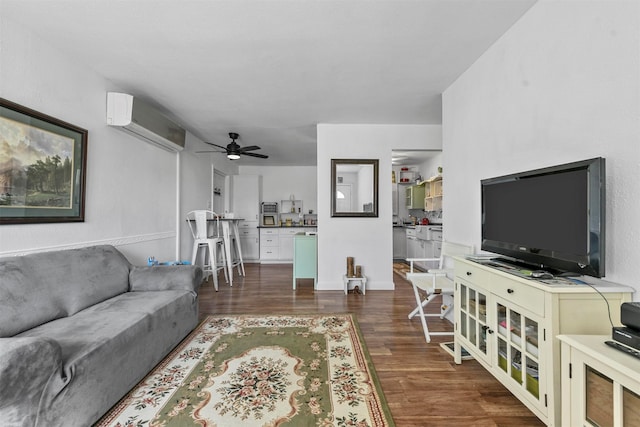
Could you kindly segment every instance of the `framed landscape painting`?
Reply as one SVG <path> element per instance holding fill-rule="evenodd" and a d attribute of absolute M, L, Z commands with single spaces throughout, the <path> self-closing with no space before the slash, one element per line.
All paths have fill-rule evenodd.
<path fill-rule="evenodd" d="M 84 222 L 85 177 L 86 173 L 86 156 L 88 131 L 4 99 L 0 98 L 0 224 L 46 223 L 57 222 Z"/>

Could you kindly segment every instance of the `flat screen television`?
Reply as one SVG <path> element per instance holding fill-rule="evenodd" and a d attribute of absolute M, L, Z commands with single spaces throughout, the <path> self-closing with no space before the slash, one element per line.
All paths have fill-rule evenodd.
<path fill-rule="evenodd" d="M 482 217 L 481 249 L 510 257 L 536 269 L 546 270 L 556 275 L 586 275 L 603 278 L 605 271 L 605 158 L 595 158 L 586 160 L 481 180 Z"/>

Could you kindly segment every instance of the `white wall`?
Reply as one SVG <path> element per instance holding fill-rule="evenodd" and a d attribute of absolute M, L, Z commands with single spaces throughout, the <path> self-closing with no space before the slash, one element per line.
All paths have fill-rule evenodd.
<path fill-rule="evenodd" d="M 317 135 L 318 218 L 318 290 L 343 289 L 342 275 L 346 273 L 346 257 L 353 256 L 357 265 L 362 265 L 363 272 L 368 278 L 367 289 L 393 289 L 392 252 L 392 191 L 391 187 L 392 149 L 442 149 L 441 129 L 440 125 L 341 125 L 319 124 Z M 379 159 L 379 218 L 332 218 L 330 214 L 331 202 L 331 174 L 330 167 L 332 158 Z"/>
<path fill-rule="evenodd" d="M 5 18 L 0 17 L 0 96 L 4 98 L 88 130 L 86 197 L 85 223 L 0 225 L 0 256 L 17 254 L 51 249 L 83 246 L 106 243 L 117 245 L 134 264 L 142 264 L 152 255 L 161 260 L 175 260 L 178 213 L 183 209 L 177 207 L 177 170 L 188 171 L 181 186 L 187 206 L 196 206 L 194 200 L 209 192 L 210 177 L 200 184 L 209 171 L 208 162 L 182 152 L 179 166 L 176 154 L 164 151 L 106 125 L 106 92 L 119 89 L 87 66 L 78 63 L 42 39 Z M 189 135 L 188 144 L 197 143 L 197 139 Z"/>
<path fill-rule="evenodd" d="M 426 160 L 422 163 L 417 166 L 418 170 L 420 170 L 423 179 L 427 179 L 434 176 L 438 175 L 438 168 L 443 166 L 443 154 L 439 153 Z"/>
<path fill-rule="evenodd" d="M 317 213 L 317 168 L 314 166 L 239 166 L 239 174 L 262 175 L 263 179 L 263 201 L 281 203 L 281 200 L 289 200 L 291 195 L 295 195 L 295 199 L 303 201 L 304 212 L 307 213 L 310 209 Z"/>
<path fill-rule="evenodd" d="M 543 1 L 534 5 L 527 13 L 443 94 L 443 130 L 445 211 L 448 225 L 443 232 L 446 239 L 473 244 L 478 248 L 480 243 L 480 179 L 530 169 L 601 156 L 607 159 L 606 279 L 640 288 L 637 271 L 640 249 L 640 181 L 638 173 L 640 166 L 640 4 L 636 1 Z M 544 215 L 554 211 L 543 203 L 532 207 Z"/>

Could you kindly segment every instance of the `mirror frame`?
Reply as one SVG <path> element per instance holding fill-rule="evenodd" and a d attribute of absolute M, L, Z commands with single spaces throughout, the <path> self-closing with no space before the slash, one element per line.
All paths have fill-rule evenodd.
<path fill-rule="evenodd" d="M 378 191 L 379 159 L 331 159 L 331 217 L 358 217 L 378 217 Z M 373 165 L 373 180 L 372 184 L 373 188 L 373 212 L 367 212 L 361 211 L 353 212 L 340 212 L 336 211 L 337 203 L 336 197 L 337 171 L 337 165 Z"/>

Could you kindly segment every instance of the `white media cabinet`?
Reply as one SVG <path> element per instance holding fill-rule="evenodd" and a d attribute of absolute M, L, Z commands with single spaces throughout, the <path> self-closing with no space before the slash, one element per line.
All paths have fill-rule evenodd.
<path fill-rule="evenodd" d="M 563 426 L 586 426 L 603 425 L 619 427 L 636 426 L 640 425 L 640 360 L 605 344 L 612 337 L 608 335 L 562 335 L 558 337 L 562 344 L 562 404 Z"/>
<path fill-rule="evenodd" d="M 518 274 L 518 270 L 487 265 L 484 261 L 475 262 L 464 258 L 455 258 L 455 283 L 454 306 L 455 313 L 454 344 L 455 363 L 461 363 L 461 346 L 465 348 L 472 356 L 532 411 L 540 419 L 549 426 L 561 426 L 561 370 L 559 334 L 612 334 L 608 310 L 615 325 L 620 325 L 620 304 L 631 300 L 632 288 L 590 278 L 578 278 L 593 283 L 600 293 L 585 284 L 576 284 L 566 279 L 553 279 L 549 280 L 533 279 Z M 609 308 L 602 296 L 607 298 Z"/>

